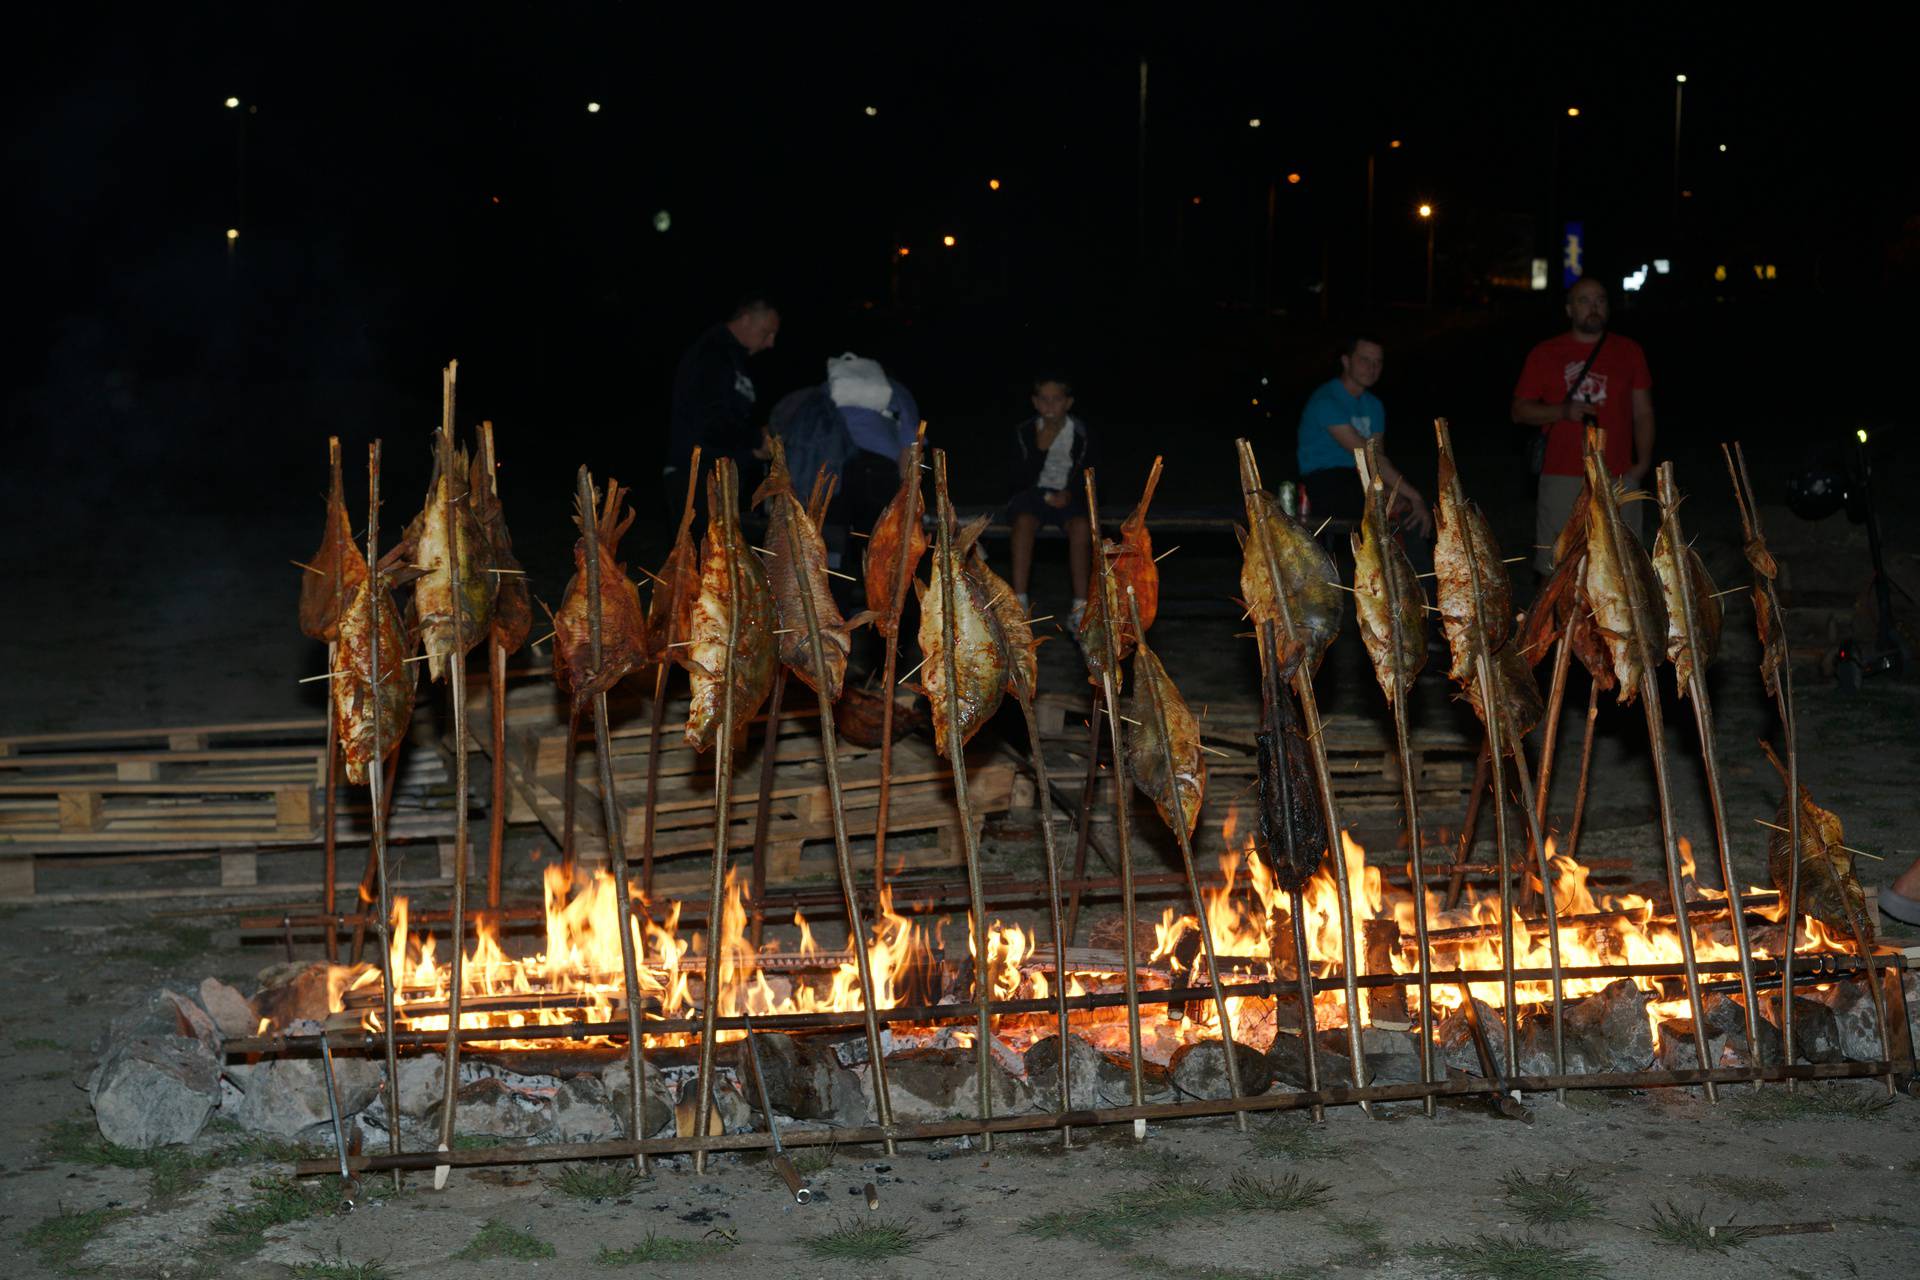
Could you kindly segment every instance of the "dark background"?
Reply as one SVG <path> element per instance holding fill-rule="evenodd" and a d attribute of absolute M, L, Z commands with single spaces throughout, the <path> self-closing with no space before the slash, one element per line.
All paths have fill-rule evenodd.
<path fill-rule="evenodd" d="M 915 391 L 964 503 L 1002 499 L 1002 443 L 1038 366 L 1070 369 L 1105 450 L 1104 492 L 1123 504 L 1156 451 L 1168 455 L 1164 505 L 1231 508 L 1231 438 L 1253 434 L 1272 478 L 1290 472 L 1297 409 L 1354 323 L 1386 338 L 1390 451 L 1430 489 L 1430 417 L 1446 413 L 1503 539 L 1530 540 L 1531 499 L 1507 400 L 1526 347 L 1560 328 L 1556 226 L 1583 220 L 1591 271 L 1614 286 L 1616 326 L 1648 347 L 1665 454 L 1682 460 L 1682 487 L 1725 488 L 1713 442 L 1746 437 L 1771 495 L 1812 448 L 1873 427 L 1890 489 L 1907 489 L 1899 436 L 1917 423 L 1912 365 L 1920 240 L 1909 20 L 1680 7 L 1290 9 L 1210 5 L 783 9 L 580 4 L 46 8 L 16 20 L 7 145 L 13 320 L 4 385 L 9 447 L 0 492 L 9 565 L 164 583 L 185 559 L 220 561 L 238 592 L 293 593 L 290 568 L 318 535 L 326 436 L 387 441 L 390 530 L 423 492 L 442 363 L 460 359 L 460 422 L 496 421 L 508 514 L 541 593 L 558 595 L 573 469 L 582 462 L 653 493 L 675 361 L 743 291 L 769 291 L 786 320 L 777 349 L 754 362 L 764 404 L 819 377 L 823 358 L 847 349 L 878 356 Z M 1535 255 L 1554 258 L 1554 290 L 1504 287 Z M 1426 233 L 1411 209 L 1435 204 L 1434 307 L 1424 307 Z M 1674 269 L 1621 296 L 1619 277 L 1659 256 Z M 1688 74 L 1676 184 L 1673 75 Z M 642 518 L 635 558 L 657 557 L 656 521 Z M 1366 172 L 1376 171 L 1369 289 Z M 1141 179 L 1141 56 L 1150 68 Z"/>

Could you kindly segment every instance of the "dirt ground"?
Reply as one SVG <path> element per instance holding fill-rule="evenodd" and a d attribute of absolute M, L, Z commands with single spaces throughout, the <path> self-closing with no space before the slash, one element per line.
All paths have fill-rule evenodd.
<path fill-rule="evenodd" d="M 610 1167 L 537 1166 L 457 1173 L 444 1193 L 414 1175 L 397 1195 L 380 1179 L 350 1213 L 337 1212 L 337 1186 L 283 1182 L 291 1150 L 212 1130 L 189 1147 L 142 1155 L 102 1147 L 83 1090 L 107 1022 L 159 984 L 187 988 L 212 974 L 251 991 L 256 973 L 283 956 L 274 938 L 243 939 L 212 896 L 203 901 L 0 906 L 0 959 L 12 980 L 0 1071 L 10 1098 L 0 1113 L 0 1233 L 13 1247 L 6 1275 L 406 1277 L 720 1273 L 721 1269 L 785 1276 L 1042 1273 L 1237 1278 L 1319 1275 L 1551 1277 L 1913 1276 L 1920 1247 L 1920 1103 L 1870 1082 L 1786 1091 L 1728 1088 L 1716 1107 L 1685 1091 L 1531 1097 L 1532 1125 L 1491 1116 L 1484 1102 L 1449 1102 L 1430 1120 L 1415 1106 L 1332 1110 L 1322 1126 L 1294 1113 L 1256 1118 L 1245 1136 L 1224 1119 L 1152 1125 L 1143 1145 L 1124 1130 L 1084 1133 L 1070 1153 L 1053 1136 L 1006 1139 L 989 1155 L 968 1140 L 906 1144 L 896 1156 L 849 1146 L 809 1162 L 815 1202 L 797 1207 L 759 1158 L 721 1157 L 700 1177 L 676 1159 L 631 1182 Z M 6 721 L 27 728 L 299 713 L 290 614 L 250 608 L 227 619 L 221 683 L 200 697 L 178 692 L 206 638 L 186 621 L 127 663 L 138 706 L 115 705 L 112 669 L 56 689 L 15 687 Z M 1891 681 L 1850 696 L 1810 679 L 1800 693 L 1805 782 L 1846 821 L 1849 842 L 1885 857 L 1859 867 L 1868 884 L 1886 883 L 1920 852 L 1911 821 L 1920 685 Z M 1191 546 L 1176 560 L 1156 645 L 1191 702 L 1244 696 L 1254 687 L 1251 649 L 1223 604 L 1237 566 L 1225 549 Z M 1751 616 L 1739 595 L 1728 597 L 1727 644 L 1714 679 L 1740 877 L 1765 882 L 1763 830 L 1779 802 L 1779 782 L 1751 744 L 1770 722 L 1754 678 Z M 1649 877 L 1659 866 L 1641 713 L 1604 709 L 1600 722 L 1589 852 L 1633 855 Z M 1712 848 L 1688 709 L 1667 699 L 1679 823 L 1702 853 Z M 137 888 L 211 877 L 207 867 L 139 864 L 53 872 L 43 888 Z M 1379 699 L 1360 667 L 1350 622 L 1323 680 L 1331 709 L 1361 713 Z M 1081 678 L 1069 642 L 1046 645 L 1043 687 L 1068 688 Z M 1831 1234 L 1707 1235 L 1726 1224 L 1832 1223 Z M 1745 581 L 1725 532 L 1702 546 L 1723 588 Z M 538 832 L 515 833 L 514 887 L 533 893 Z M 1438 680 L 1425 681 L 1417 721 L 1462 715 Z M 1576 681 L 1559 750 L 1576 757 L 1586 689 Z M 263 859 L 262 878 L 310 879 L 314 871 L 293 858 Z M 1036 589 L 1036 612 L 1064 590 L 1050 559 Z M 1571 803 L 1571 768 L 1562 770 L 1551 812 L 1562 826 Z M 1140 868 L 1159 870 L 1173 850 L 1144 840 Z M 874 1182 L 881 1208 L 869 1212 L 860 1188 Z M 211 579 L 194 590 L 240 589 Z"/>

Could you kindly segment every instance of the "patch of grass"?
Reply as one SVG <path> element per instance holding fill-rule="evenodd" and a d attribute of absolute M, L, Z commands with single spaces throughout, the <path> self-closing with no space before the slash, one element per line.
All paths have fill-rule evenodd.
<path fill-rule="evenodd" d="M 1507 1173 L 1501 1180 L 1506 1202 L 1530 1227 L 1553 1226 L 1594 1218 L 1600 1213 L 1600 1204 L 1586 1184 L 1573 1172 L 1549 1174 L 1538 1180 L 1529 1179 L 1517 1169 Z"/>
<path fill-rule="evenodd" d="M 807 1146 L 789 1156 L 795 1168 L 804 1178 L 823 1172 L 832 1166 L 836 1158 L 838 1149 L 836 1143 Z"/>
<path fill-rule="evenodd" d="M 483 1260 L 495 1258 L 536 1259 L 555 1257 L 556 1251 L 553 1245 L 527 1232 L 513 1228 L 497 1220 L 488 1220 L 477 1234 L 455 1257 L 469 1260 Z"/>
<path fill-rule="evenodd" d="M 1785 1200 L 1791 1195 L 1790 1189 L 1776 1180 L 1764 1177 L 1723 1174 L 1712 1174 L 1700 1178 L 1701 1183 L 1741 1201 L 1766 1202 Z"/>
<path fill-rule="evenodd" d="M 1148 1173 L 1161 1177 L 1177 1177 L 1192 1170 L 1200 1161 L 1193 1157 L 1158 1146 L 1152 1146 L 1128 1140 L 1112 1157 L 1113 1163 L 1125 1168 Z"/>
<path fill-rule="evenodd" d="M 1394 1251 L 1386 1242 L 1384 1228 L 1378 1220 L 1369 1216 L 1350 1218 L 1335 1215 L 1326 1224 L 1329 1230 L 1347 1240 L 1355 1247 L 1351 1251 L 1328 1261 L 1343 1265 L 1370 1267 L 1385 1263 L 1393 1256 Z"/>
<path fill-rule="evenodd" d="M 264 1244 L 264 1232 L 270 1228 L 338 1210 L 344 1194 L 338 1178 L 326 1178 L 313 1183 L 299 1183 L 284 1177 L 255 1178 L 250 1186 L 259 1194 L 248 1202 L 225 1209 L 212 1220 L 211 1231 L 218 1239 L 217 1250 L 230 1256 L 246 1256 Z"/>
<path fill-rule="evenodd" d="M 849 1220 L 825 1232 L 807 1238 L 802 1242 L 808 1253 L 818 1258 L 854 1261 L 874 1261 L 913 1254 L 922 1246 L 923 1238 L 911 1224 L 897 1219 L 867 1218 Z"/>
<path fill-rule="evenodd" d="M 21 1052 L 41 1050 L 58 1050 L 63 1047 L 59 1042 L 43 1037 L 22 1037 L 15 1039 L 12 1043 L 14 1049 Z"/>
<path fill-rule="evenodd" d="M 1653 1216 L 1647 1228 L 1656 1238 L 1669 1245 L 1690 1251 L 1723 1254 L 1747 1241 L 1745 1230 L 1729 1225 L 1709 1224 L 1706 1219 L 1704 1206 L 1690 1213 L 1670 1203 L 1665 1206 L 1653 1206 Z"/>
<path fill-rule="evenodd" d="M 1741 1091 L 1728 1108 L 1736 1118 L 1749 1124 L 1809 1119 L 1868 1119 L 1893 1103 L 1884 1093 L 1838 1084 L 1802 1087 L 1791 1092 L 1783 1088 L 1772 1087 L 1754 1091 Z"/>
<path fill-rule="evenodd" d="M 22 1238 L 25 1245 L 39 1253 L 42 1263 L 49 1269 L 67 1272 L 77 1263 L 87 1245 L 125 1210 L 102 1209 L 63 1213 L 44 1219 L 28 1230 Z"/>
<path fill-rule="evenodd" d="M 1325 1204 L 1332 1191 L 1332 1185 L 1314 1180 L 1303 1180 L 1296 1173 L 1274 1178 L 1239 1173 L 1230 1181 L 1227 1194 L 1236 1208 L 1249 1211 L 1268 1212 L 1288 1212 L 1319 1207 Z"/>
<path fill-rule="evenodd" d="M 737 1241 L 729 1232 L 715 1231 L 700 1239 L 688 1239 L 664 1236 L 649 1230 L 639 1245 L 628 1249 L 616 1250 L 604 1245 L 595 1260 L 598 1265 L 609 1267 L 665 1262 L 692 1262 L 709 1261 L 724 1255 L 736 1246 Z"/>
<path fill-rule="evenodd" d="M 1315 1280 L 1321 1273 L 1319 1269 L 1301 1265 L 1276 1272 L 1207 1264 L 1185 1264 L 1157 1257 L 1132 1253 L 1125 1260 L 1132 1269 L 1168 1280 Z"/>
<path fill-rule="evenodd" d="M 1822 1157 L 1798 1153 L 1790 1153 L 1785 1158 L 1785 1163 L 1791 1167 L 1802 1168 L 1829 1168 L 1832 1162 Z"/>
<path fill-rule="evenodd" d="M 319 1255 L 311 1262 L 289 1264 L 288 1270 L 294 1280 L 392 1280 L 393 1273 L 380 1261 L 352 1262 L 346 1259 L 337 1241 L 334 1256 Z"/>
<path fill-rule="evenodd" d="M 132 945 L 115 948 L 114 953 L 120 959 L 145 963 L 157 969 L 175 969 L 212 949 L 214 932 L 208 927 L 187 925 L 169 925 L 128 930 L 123 933 L 131 937 Z"/>
<path fill-rule="evenodd" d="M 150 1188 L 155 1197 L 172 1196 L 195 1184 L 205 1173 L 213 1169 L 243 1163 L 288 1163 L 325 1154 L 321 1148 L 261 1135 L 248 1135 L 237 1141 L 209 1148 L 166 1147 L 148 1150 L 119 1147 L 105 1140 L 92 1120 L 84 1115 L 73 1115 L 55 1123 L 42 1147 L 42 1156 L 53 1161 L 91 1166 L 149 1170 Z"/>
<path fill-rule="evenodd" d="M 1445 1240 L 1414 1249 L 1415 1256 L 1436 1261 L 1454 1273 L 1475 1280 L 1600 1280 L 1607 1274 L 1600 1262 L 1580 1251 L 1525 1238 L 1495 1233 L 1480 1233 L 1463 1242 Z"/>
<path fill-rule="evenodd" d="M 1255 1129 L 1249 1137 L 1255 1151 L 1265 1156 L 1295 1160 L 1324 1159 L 1338 1159 L 1342 1154 L 1341 1149 L 1327 1139 L 1324 1127 L 1300 1120 L 1280 1119 Z"/>
<path fill-rule="evenodd" d="M 545 1185 L 554 1191 L 578 1198 L 595 1200 L 616 1199 L 632 1193 L 642 1182 L 640 1174 L 630 1163 L 594 1165 L 569 1165 L 553 1178 L 546 1180 Z"/>
<path fill-rule="evenodd" d="M 1920 1156 L 1908 1161 L 1902 1167 L 1904 1172 L 1913 1176 L 1920 1176 Z"/>

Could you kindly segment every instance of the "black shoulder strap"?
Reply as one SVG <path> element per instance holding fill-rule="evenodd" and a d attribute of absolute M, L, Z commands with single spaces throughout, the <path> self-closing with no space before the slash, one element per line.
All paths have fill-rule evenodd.
<path fill-rule="evenodd" d="M 1592 368 L 1608 336 L 1608 332 L 1604 330 L 1594 345 L 1587 359 L 1576 376 L 1569 385 L 1563 403 L 1570 403 L 1574 395 L 1582 385 Z"/>

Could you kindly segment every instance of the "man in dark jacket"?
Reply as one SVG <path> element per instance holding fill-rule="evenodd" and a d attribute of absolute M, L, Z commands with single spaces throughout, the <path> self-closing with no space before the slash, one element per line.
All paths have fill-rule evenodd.
<path fill-rule="evenodd" d="M 1070 414 L 1074 402 L 1071 384 L 1063 376 L 1042 375 L 1035 379 L 1031 401 L 1036 415 L 1015 427 L 1009 459 L 1010 497 L 1007 510 L 1011 528 L 1012 585 L 1023 611 L 1031 609 L 1028 588 L 1035 539 L 1043 522 L 1063 527 L 1069 548 L 1073 593 L 1069 624 L 1076 632 L 1086 603 L 1091 556 L 1090 522 L 1084 507 L 1084 470 L 1093 463 L 1091 435 L 1084 422 Z"/>
<path fill-rule="evenodd" d="M 740 302 L 726 322 L 709 327 L 692 345 L 679 362 L 673 389 L 669 453 L 663 471 L 663 493 L 671 497 L 685 490 L 685 470 L 695 446 L 700 447 L 706 466 L 723 455 L 734 459 L 745 494 L 757 484 L 758 456 L 762 456 L 762 423 L 755 419 L 757 392 L 748 368 L 748 358 L 773 347 L 780 327 L 779 313 L 765 297 L 752 296 Z M 704 512 L 704 485 L 697 500 Z M 668 504 L 677 515 L 678 499 Z"/>

